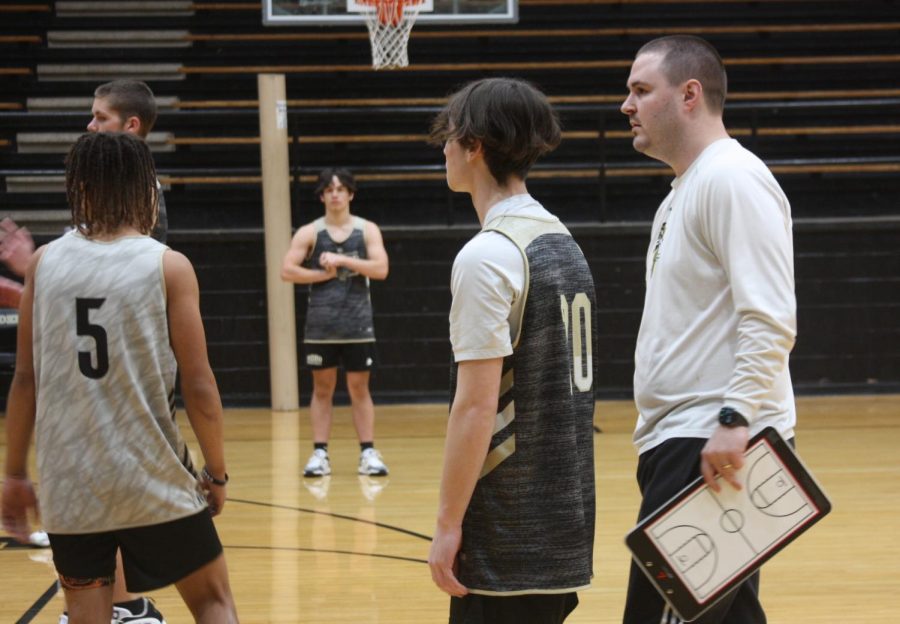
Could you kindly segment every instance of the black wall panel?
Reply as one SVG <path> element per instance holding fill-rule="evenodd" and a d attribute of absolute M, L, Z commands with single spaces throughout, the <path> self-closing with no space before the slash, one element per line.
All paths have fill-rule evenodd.
<path fill-rule="evenodd" d="M 798 305 L 798 341 L 790 361 L 796 392 L 900 391 L 900 222 L 887 221 L 795 222 L 795 265 Z M 475 228 L 432 230 L 385 228 L 384 236 L 392 267 L 387 281 L 371 283 L 381 366 L 372 379 L 373 395 L 378 402 L 447 400 L 450 354 L 448 327 L 450 269 L 455 255 Z M 226 405 L 268 405 L 269 395 L 264 255 L 260 233 L 237 239 L 189 240 L 186 235 L 176 235 L 172 245 L 190 257 L 197 267 L 210 356 Z M 598 296 L 598 324 L 601 368 L 596 377 L 602 397 L 629 397 L 631 392 L 633 352 L 643 301 L 643 263 L 650 227 L 645 223 L 616 226 L 576 225 L 571 228 L 592 265 Z M 306 288 L 296 287 L 298 340 L 302 339 Z M 308 404 L 310 388 L 309 374 L 301 370 L 301 403 Z M 339 383 L 339 401 L 346 397 Z"/>

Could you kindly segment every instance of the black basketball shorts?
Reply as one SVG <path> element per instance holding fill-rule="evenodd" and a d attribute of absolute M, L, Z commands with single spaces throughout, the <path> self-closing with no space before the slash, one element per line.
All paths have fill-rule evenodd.
<path fill-rule="evenodd" d="M 315 370 L 332 368 L 343 366 L 344 370 L 350 372 L 361 372 L 373 370 L 377 363 L 376 347 L 374 342 L 361 342 L 359 343 L 304 343 L 303 354 L 303 360 L 307 368 Z"/>
<path fill-rule="evenodd" d="M 578 598 L 575 592 L 559 594 L 530 594 L 510 596 L 493 596 L 474 594 L 468 594 L 462 598 L 451 597 L 449 624 L 561 624 L 578 605 Z"/>
<path fill-rule="evenodd" d="M 170 585 L 182 579 L 217 558 L 223 551 L 209 509 L 204 509 L 197 514 L 176 520 L 159 524 L 97 533 L 77 534 L 49 534 L 54 563 L 63 586 L 69 589 L 91 588 L 109 584 L 115 573 L 117 548 L 121 549 L 126 586 L 129 592 L 142 593 Z"/>

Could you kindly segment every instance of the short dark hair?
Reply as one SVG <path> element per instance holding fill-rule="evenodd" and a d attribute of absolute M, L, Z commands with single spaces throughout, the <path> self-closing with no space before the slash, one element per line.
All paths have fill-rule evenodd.
<path fill-rule="evenodd" d="M 444 108 L 433 121 L 429 139 L 432 144 L 441 145 L 450 140 L 457 140 L 462 147 L 469 149 L 478 142 L 482 147 L 486 163 L 493 177 L 500 183 L 505 183 L 512 174 L 524 180 L 537 158 L 556 148 L 562 139 L 558 116 L 544 94 L 533 85 L 523 80 L 508 78 L 490 78 L 471 82 L 452 95 Z"/>
<path fill-rule="evenodd" d="M 341 184 L 348 189 L 351 194 L 355 194 L 357 189 L 356 181 L 352 173 L 347 168 L 326 168 L 320 172 L 315 191 L 316 197 L 320 197 L 332 182 L 333 178 L 337 177 Z"/>
<path fill-rule="evenodd" d="M 716 49 L 702 38 L 690 35 L 671 35 L 655 39 L 642 46 L 637 54 L 652 53 L 660 54 L 663 58 L 660 68 L 672 86 L 679 85 L 690 79 L 696 79 L 701 83 L 706 104 L 714 112 L 722 114 L 727 93 L 727 74 L 722 60 Z"/>
<path fill-rule="evenodd" d="M 122 79 L 103 84 L 96 88 L 94 97 L 107 99 L 111 108 L 117 112 L 124 120 L 134 116 L 141 120 L 141 137 L 145 138 L 155 124 L 157 117 L 157 107 L 154 94 L 147 84 L 141 81 L 126 79 Z"/>
<path fill-rule="evenodd" d="M 150 234 L 157 219 L 158 201 L 157 177 L 150 149 L 144 141 L 128 133 L 88 133 L 81 136 L 70 149 L 66 159 L 66 193 L 72 216 L 72 225 L 87 237 L 112 232 L 126 226 L 132 226 L 143 234 Z"/>

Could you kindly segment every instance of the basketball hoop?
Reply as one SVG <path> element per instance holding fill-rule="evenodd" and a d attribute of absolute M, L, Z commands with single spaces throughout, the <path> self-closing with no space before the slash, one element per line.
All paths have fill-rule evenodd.
<path fill-rule="evenodd" d="M 357 0 L 359 12 L 363 15 L 369 32 L 371 45 L 373 69 L 394 69 L 408 66 L 407 46 L 412 27 L 425 0 Z"/>

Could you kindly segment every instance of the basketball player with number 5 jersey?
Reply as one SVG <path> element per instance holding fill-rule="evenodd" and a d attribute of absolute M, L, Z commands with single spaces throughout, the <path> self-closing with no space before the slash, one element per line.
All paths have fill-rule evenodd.
<path fill-rule="evenodd" d="M 221 401 L 207 357 L 196 276 L 188 259 L 149 237 L 158 216 L 156 174 L 148 146 L 125 132 L 82 135 L 70 151 L 65 172 L 74 230 L 37 250 L 29 263 L 21 304 L 16 369 L 8 402 L 6 476 L 3 489 L 2 514 L 4 528 L 20 539 L 27 539 L 29 507 L 36 509 L 35 494 L 26 471 L 29 442 L 34 431 L 40 481 L 40 507 L 71 623 L 111 621 L 117 549 L 121 549 L 126 584 L 130 592 L 144 592 L 174 584 L 198 623 L 235 624 L 237 619 L 222 548 L 212 519 L 226 504 L 226 481 Z M 175 421 L 175 373 L 179 373 L 185 409 L 206 463 L 198 475 Z"/>

